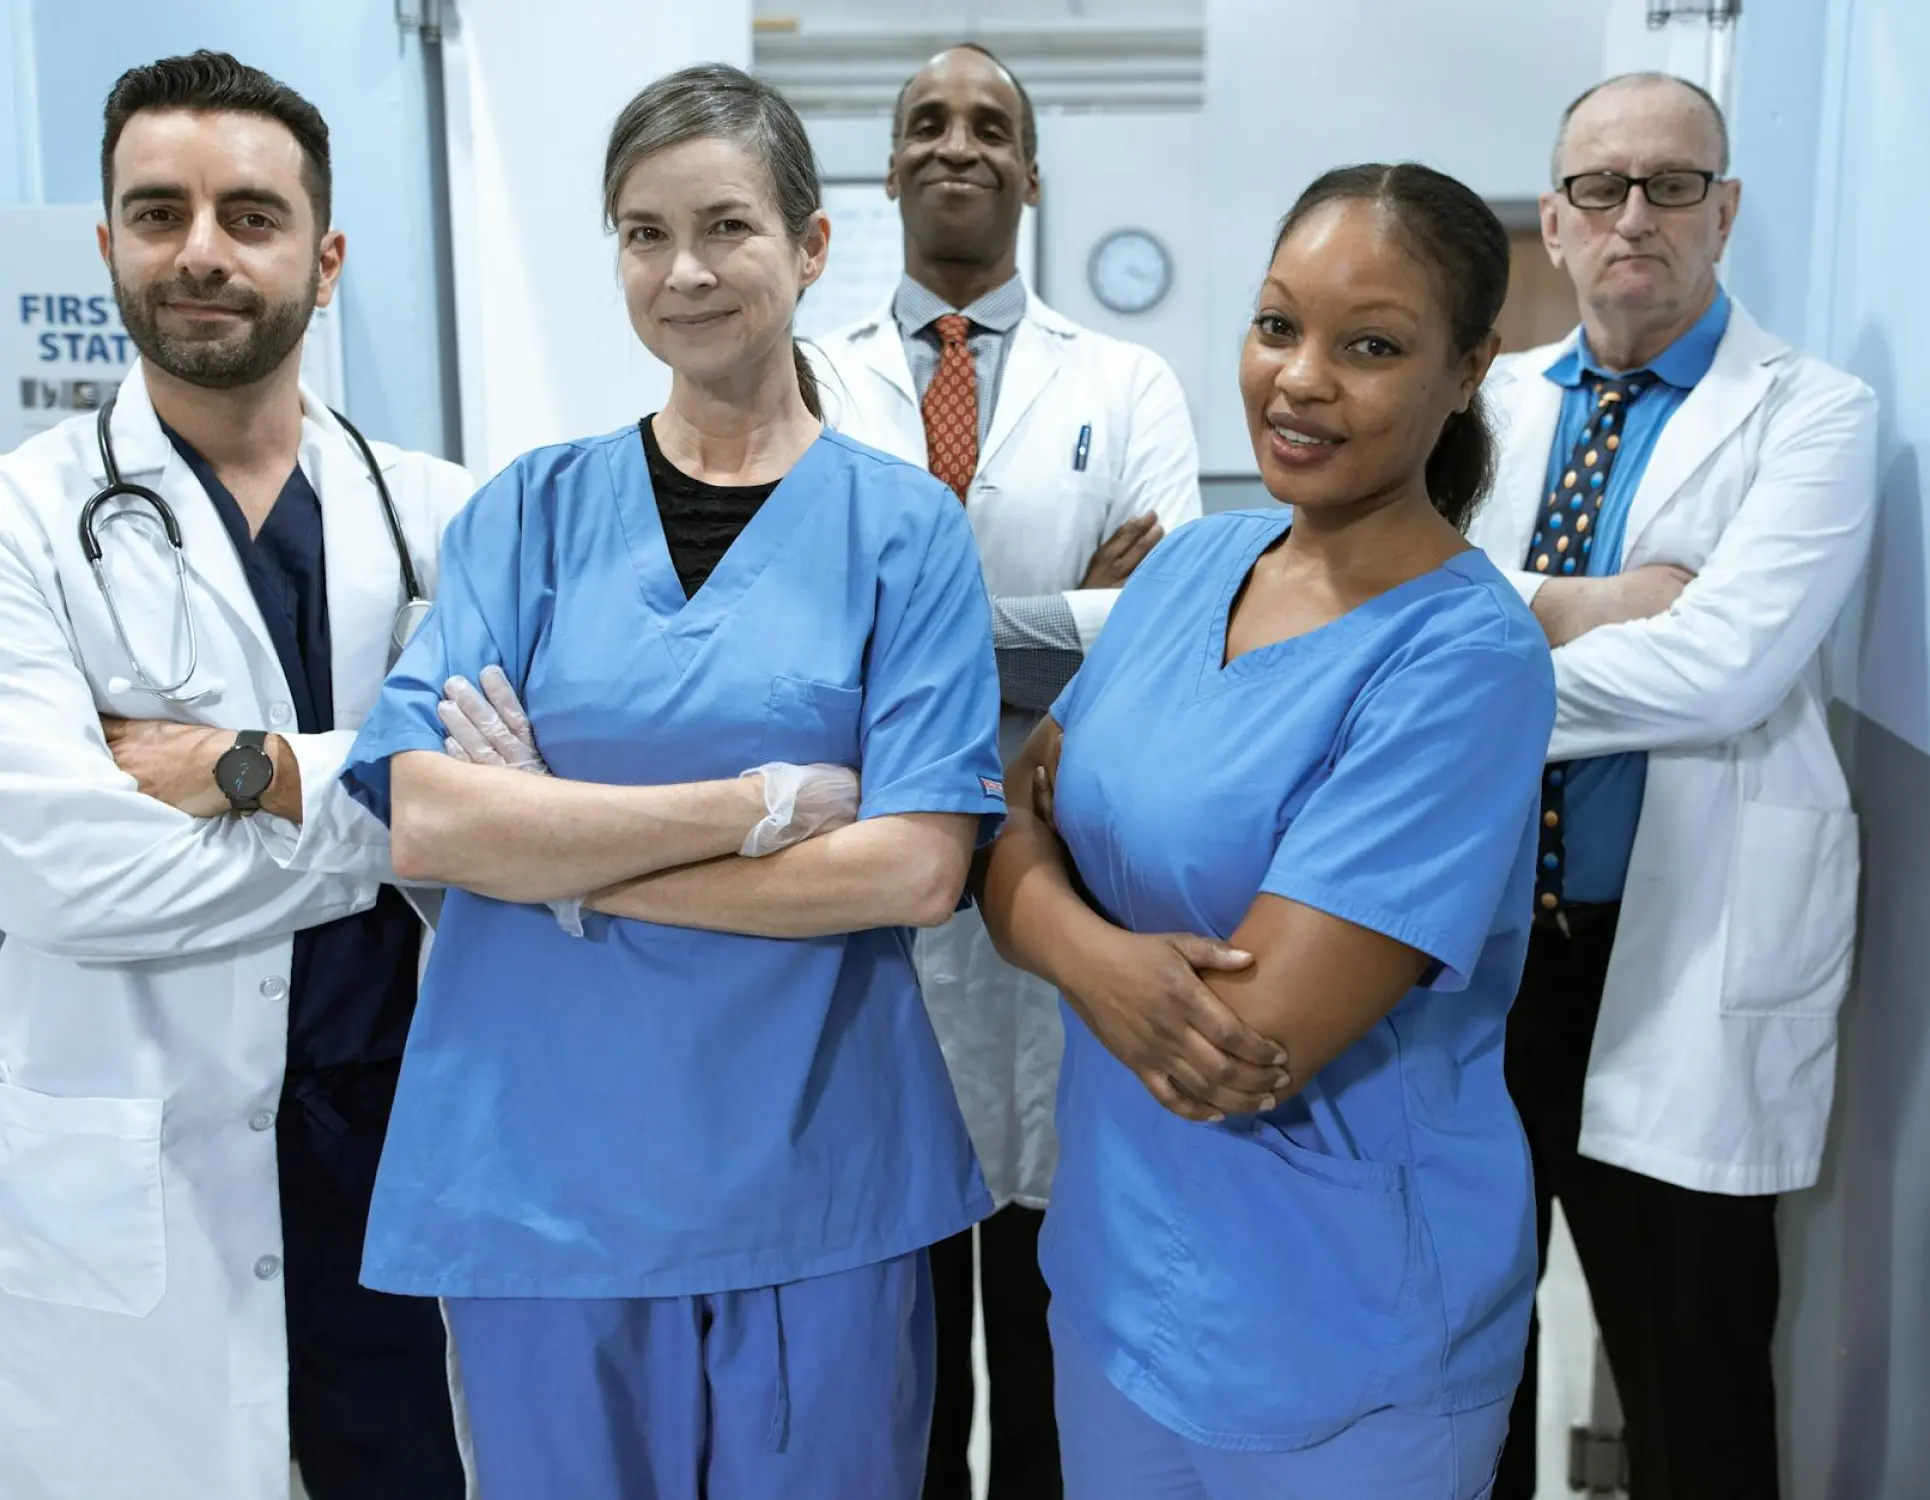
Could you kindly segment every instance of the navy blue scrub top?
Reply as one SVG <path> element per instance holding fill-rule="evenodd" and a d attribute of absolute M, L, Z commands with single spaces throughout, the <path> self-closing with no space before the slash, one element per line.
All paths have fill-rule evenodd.
<path fill-rule="evenodd" d="M 396 887 L 383 885 L 371 910 L 294 933 L 289 1009 L 288 1074 L 292 1077 L 347 1065 L 391 1061 L 401 1056 L 415 1002 L 421 924 Z M 323 733 L 334 729 L 331 645 L 327 598 L 323 518 L 319 497 L 297 464 L 257 536 L 251 536 L 246 514 L 203 457 L 163 423 L 171 444 L 197 477 L 228 531 L 284 672 L 301 734 Z"/>

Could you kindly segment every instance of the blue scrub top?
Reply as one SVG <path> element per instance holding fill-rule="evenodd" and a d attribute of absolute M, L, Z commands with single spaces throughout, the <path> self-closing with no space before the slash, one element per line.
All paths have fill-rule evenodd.
<path fill-rule="evenodd" d="M 287 1084 L 332 1130 L 344 1117 L 328 1100 L 328 1083 L 317 1076 L 363 1064 L 391 1064 L 401 1056 L 415 1004 L 422 924 L 397 887 L 383 885 L 372 908 L 293 934 L 288 1014 Z M 202 486 L 232 541 L 286 680 L 301 734 L 333 731 L 332 654 L 322 502 L 304 473 L 296 465 L 257 534 L 252 535 L 246 514 L 207 461 L 185 438 L 163 424 L 165 434 Z"/>
<path fill-rule="evenodd" d="M 366 1285 L 421 1296 L 668 1297 L 775 1285 L 891 1259 L 962 1230 L 991 1208 L 913 972 L 911 933 L 898 927 L 809 940 L 775 940 L 592 917 L 584 939 L 565 936 L 548 910 L 450 891 L 437 932 L 376 1189 L 363 1270 Z M 666 546 L 637 427 L 525 455 L 484 488 L 446 532 L 436 608 L 393 671 L 343 771 L 351 791 L 387 819 L 390 756 L 443 747 L 436 707 L 446 677 L 500 663 L 524 701 L 551 771 L 571 779 L 637 786 L 729 777 L 767 761 L 833 762 L 861 768 L 864 818 L 913 813 L 976 814 L 988 840 L 1003 816 L 989 603 L 963 507 L 926 472 L 826 432 L 758 510 L 701 588 L 686 600 Z"/>
<path fill-rule="evenodd" d="M 1087 663 L 1052 711 L 1066 732 L 1056 785 L 1056 819 L 1086 886 L 1112 921 L 1136 931 L 1232 935 L 1263 891 L 1397 938 L 1435 960 L 1432 977 L 1275 1112 L 1203 1126 L 1166 1112 L 1068 1009 L 1058 1109 L 1060 1156 L 1041 1254 L 1055 1300 L 1116 1386 L 1157 1420 L 1199 1444 L 1258 1451 L 1306 1446 L 1382 1406 L 1458 1411 L 1507 1397 L 1519 1379 L 1536 1264 L 1529 1154 L 1503 1078 L 1504 1025 L 1525 958 L 1542 757 L 1554 717 L 1553 671 L 1545 638 L 1519 597 L 1481 552 L 1469 551 L 1316 630 L 1222 663 L 1230 605 L 1258 557 L 1287 532 L 1281 513 L 1219 514 L 1175 532 L 1132 577 Z"/>

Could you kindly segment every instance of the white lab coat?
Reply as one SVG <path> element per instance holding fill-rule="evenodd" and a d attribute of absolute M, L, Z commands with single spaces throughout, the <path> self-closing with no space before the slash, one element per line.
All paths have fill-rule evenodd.
<path fill-rule="evenodd" d="M 1630 751 L 1649 752 L 1644 801 L 1586 1082 L 1580 1150 L 1587 1156 L 1690 1189 L 1737 1195 L 1784 1192 L 1813 1184 L 1819 1169 L 1835 1076 L 1836 1016 L 1850 977 L 1858 877 L 1857 826 L 1826 722 L 1819 651 L 1864 563 L 1875 507 L 1876 402 L 1869 388 L 1765 333 L 1737 303 L 1712 367 L 1662 432 L 1630 507 L 1623 568 L 1666 562 L 1698 574 L 1665 616 L 1593 631 L 1554 652 L 1559 706 L 1549 756 L 1558 762 Z M 1566 343 L 1498 361 L 1483 390 L 1505 427 L 1497 490 L 1469 532 L 1532 600 L 1541 578 L 1520 570 L 1542 499 L 1563 390 L 1541 374 Z"/>
<path fill-rule="evenodd" d="M 291 1482 L 275 1120 L 284 1071 L 292 932 L 369 908 L 391 873 L 385 827 L 346 795 L 335 775 L 385 675 L 402 582 L 373 482 L 361 457 L 320 402 L 306 390 L 300 462 L 323 502 L 336 730 L 298 735 L 289 690 L 227 530 L 160 428 L 138 364 L 122 385 L 112 429 L 123 477 L 159 490 L 182 529 L 202 663 L 192 685 L 220 691 L 185 708 L 108 684 L 130 670 L 77 539 L 82 502 L 104 481 L 92 415 L 71 419 L 0 460 L 0 926 L 10 934 L 0 953 L 0 1494 L 34 1500 L 283 1500 Z M 301 765 L 305 820 L 189 817 L 140 793 L 107 752 L 98 713 L 283 732 Z M 171 679 L 185 660 L 172 560 L 155 524 L 108 525 L 103 542 L 127 631 L 156 678 Z M 439 534 L 473 488 L 458 466 L 375 444 L 424 589 L 434 592 Z"/>
<path fill-rule="evenodd" d="M 1094 550 L 1126 520 L 1152 510 L 1168 531 L 1200 515 L 1198 450 L 1184 395 L 1169 365 L 1152 351 L 1080 327 L 1028 295 L 1025 316 L 1012 333 L 989 430 L 966 502 L 989 591 L 1000 598 L 1064 593 L 1084 648 L 1091 648 L 1118 592 L 1078 588 Z M 1056 1158 L 1053 1110 L 1062 1039 L 1055 990 L 998 959 L 975 908 L 918 937 L 916 956 L 922 988 L 991 1191 L 998 1203 L 1044 1207 Z M 858 440 L 924 467 L 927 457 L 922 414 L 899 330 L 888 304 L 871 317 L 826 338 L 813 352 L 829 423 Z M 1037 714 L 1005 710 L 1000 745 L 1009 759 L 1037 723 Z M 1080 429 L 1089 424 L 1093 433 L 1085 470 L 1072 466 Z"/>

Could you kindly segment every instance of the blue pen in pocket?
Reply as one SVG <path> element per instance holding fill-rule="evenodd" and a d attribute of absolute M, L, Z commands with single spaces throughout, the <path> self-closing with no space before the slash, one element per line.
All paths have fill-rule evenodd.
<path fill-rule="evenodd" d="M 1072 465 L 1074 472 L 1084 472 L 1087 467 L 1091 443 L 1092 429 L 1091 424 L 1084 424 L 1080 429 L 1074 452 Z"/>

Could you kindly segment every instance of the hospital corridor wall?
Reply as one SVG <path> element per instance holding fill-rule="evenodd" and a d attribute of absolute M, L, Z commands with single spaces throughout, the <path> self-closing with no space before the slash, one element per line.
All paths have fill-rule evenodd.
<path fill-rule="evenodd" d="M 332 0 L 327 6 L 297 6 L 230 0 L 0 0 L 0 30 L 31 47 L 32 118 L 8 131 L 38 157 L 38 202 L 100 206 L 102 104 L 117 77 L 128 67 L 203 47 L 225 49 L 283 79 L 314 101 L 330 125 L 336 221 L 349 242 L 339 308 L 349 415 L 371 435 L 410 448 L 446 452 L 433 215 L 423 211 L 433 198 L 423 42 L 398 24 L 393 0 Z M 32 202 L 23 171 L 0 168 L 0 205 Z M 93 256 L 91 237 L 76 253 Z M 0 158 L 5 158 L 8 136 L 0 134 Z"/>
<path fill-rule="evenodd" d="M 1923 462 L 1930 435 L 1930 314 L 1921 291 L 1922 246 L 1930 232 L 1930 204 L 1897 177 L 1903 163 L 1930 157 L 1930 102 L 1920 72 L 1930 53 L 1930 9 L 1919 0 L 1785 0 L 1749 7 L 1739 34 L 1733 126 L 1745 198 L 1729 265 L 1730 284 L 1766 324 L 1872 384 L 1881 402 L 1879 519 L 1867 583 L 1840 625 L 1832 669 L 1833 723 L 1863 825 L 1863 908 L 1855 987 L 1844 1014 L 1836 1109 L 1821 1185 L 1783 1203 L 1784 1302 L 1778 1362 L 1786 1496 L 1791 1500 L 1915 1500 L 1930 1492 L 1930 1101 L 1930 924 L 1924 917 L 1930 882 L 1930 543 L 1924 519 Z"/>

